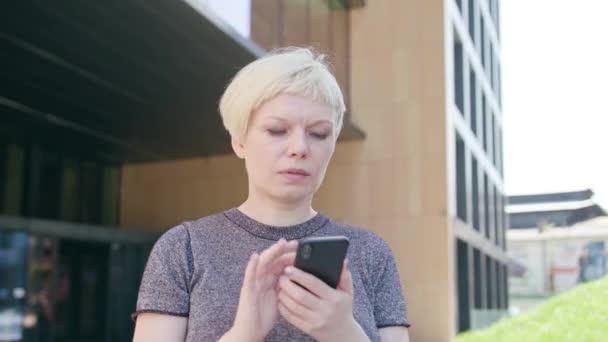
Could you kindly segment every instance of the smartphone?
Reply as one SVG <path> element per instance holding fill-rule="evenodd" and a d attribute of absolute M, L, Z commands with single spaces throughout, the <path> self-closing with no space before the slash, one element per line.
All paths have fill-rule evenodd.
<path fill-rule="evenodd" d="M 295 263 L 294 266 L 317 277 L 333 288 L 337 288 L 341 274 L 342 267 L 349 245 L 349 240 L 344 236 L 327 236 L 325 237 L 310 237 L 299 240 Z"/>

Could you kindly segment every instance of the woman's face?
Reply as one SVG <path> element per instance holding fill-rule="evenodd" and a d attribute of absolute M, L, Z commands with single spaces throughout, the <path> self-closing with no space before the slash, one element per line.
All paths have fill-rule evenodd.
<path fill-rule="evenodd" d="M 336 140 L 335 114 L 330 106 L 321 101 L 314 101 L 304 97 L 289 95 L 279 95 L 265 103 L 252 114 L 244 141 L 240 143 L 233 139 L 233 147 L 238 156 L 245 159 L 249 182 L 250 195 L 261 196 L 288 204 L 294 204 L 311 199 L 323 180 L 329 161 L 334 151 Z"/>

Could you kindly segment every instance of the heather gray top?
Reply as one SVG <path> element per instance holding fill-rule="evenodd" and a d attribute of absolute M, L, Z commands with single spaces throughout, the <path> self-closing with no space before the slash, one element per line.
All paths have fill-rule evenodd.
<path fill-rule="evenodd" d="M 380 238 L 371 232 L 335 222 L 321 213 L 301 224 L 288 227 L 274 227 L 258 223 L 235 208 L 224 212 L 181 224 L 165 232 L 156 243 L 149 257 L 140 287 L 135 316 L 143 312 L 153 312 L 188 317 L 188 324 L 186 341 L 215 341 L 232 326 L 236 312 L 246 264 L 251 254 L 255 251 L 259 253 L 281 238 L 289 240 L 312 236 L 344 235 L 349 238 L 350 244 L 347 256 L 354 286 L 354 300 L 353 315 L 372 341 L 379 341 L 378 328 L 389 326 L 409 326 L 406 316 L 406 307 L 393 255 L 387 244 Z M 267 336 L 266 341 L 309 341 L 313 340 L 281 317 Z"/>

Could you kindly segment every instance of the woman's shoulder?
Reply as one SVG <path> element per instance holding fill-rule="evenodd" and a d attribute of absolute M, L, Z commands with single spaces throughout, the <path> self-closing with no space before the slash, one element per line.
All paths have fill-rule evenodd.
<path fill-rule="evenodd" d="M 225 225 L 226 223 L 224 212 L 218 212 L 209 215 L 193 219 L 185 220 L 171 227 L 166 231 L 162 234 L 168 236 L 189 234 L 196 230 L 206 230 L 219 227 Z"/>
<path fill-rule="evenodd" d="M 364 247 L 364 250 L 387 253 L 391 254 L 391 250 L 387 242 L 379 235 L 373 231 L 367 228 L 352 225 L 335 221 L 331 218 L 330 222 L 332 226 L 332 234 L 343 235 L 349 238 L 351 245 Z"/>
<path fill-rule="evenodd" d="M 161 234 L 156 244 L 170 245 L 169 246 L 178 244 L 189 243 L 192 236 L 192 234 L 204 234 L 214 230 L 223 226 L 225 223 L 223 212 L 219 212 L 191 220 L 185 220 L 169 228 Z"/>

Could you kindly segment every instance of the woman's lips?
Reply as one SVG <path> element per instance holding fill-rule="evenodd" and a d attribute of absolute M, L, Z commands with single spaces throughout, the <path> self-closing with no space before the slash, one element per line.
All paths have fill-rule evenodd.
<path fill-rule="evenodd" d="M 300 169 L 290 169 L 279 172 L 288 182 L 296 182 L 301 181 L 305 179 L 310 175 L 307 171 Z"/>
<path fill-rule="evenodd" d="M 309 175 L 309 173 L 303 169 L 289 168 L 291 169 L 287 169 L 280 172 L 281 173 L 293 174 L 307 176 Z"/>

